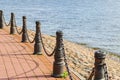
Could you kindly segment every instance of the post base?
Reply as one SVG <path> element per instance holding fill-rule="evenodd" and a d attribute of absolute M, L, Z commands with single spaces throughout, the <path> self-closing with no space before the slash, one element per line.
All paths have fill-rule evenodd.
<path fill-rule="evenodd" d="M 61 73 L 60 75 L 54 74 L 53 74 L 50 76 L 57 78 L 62 78 Z"/>
<path fill-rule="evenodd" d="M 3 27 L 0 27 L 0 29 L 3 29 Z"/>
<path fill-rule="evenodd" d="M 93 79 L 96 80 L 106 80 L 104 79 Z"/>
<path fill-rule="evenodd" d="M 20 41 L 23 43 L 28 43 L 28 41 Z"/>
<path fill-rule="evenodd" d="M 33 53 L 33 55 L 42 55 L 42 53 L 40 52 L 36 52 L 38 53 Z"/>

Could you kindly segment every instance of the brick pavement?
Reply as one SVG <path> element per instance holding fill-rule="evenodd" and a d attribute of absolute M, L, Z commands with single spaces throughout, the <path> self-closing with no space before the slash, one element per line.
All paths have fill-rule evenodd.
<path fill-rule="evenodd" d="M 3 29 L 0 29 L 0 80 L 69 80 L 68 76 L 66 79 L 56 78 L 51 77 L 52 71 L 53 62 L 53 58 L 54 57 L 50 58 L 44 55 L 32 55 L 33 53 L 33 44 L 27 43 L 21 43 L 20 37 L 17 38 L 16 35 L 11 35 L 8 33 L 9 32 Z"/>

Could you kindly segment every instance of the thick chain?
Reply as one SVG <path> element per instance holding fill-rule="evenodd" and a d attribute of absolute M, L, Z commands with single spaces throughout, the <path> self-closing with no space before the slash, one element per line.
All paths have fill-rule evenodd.
<path fill-rule="evenodd" d="M 28 40 L 30 43 L 34 43 L 35 39 L 34 39 L 31 41 L 27 32 L 26 31 L 27 34 L 26 35 L 28 39 Z M 21 35 L 23 33 L 23 29 L 19 32 L 17 28 L 17 26 L 16 26 L 16 30 L 19 35 Z M 15 23 L 16 24 L 16 20 Z"/>
<path fill-rule="evenodd" d="M 26 31 L 27 34 L 26 34 L 29 42 L 32 43 L 34 43 L 35 39 L 35 38 L 31 41 L 28 34 Z"/>
<path fill-rule="evenodd" d="M 19 26 L 17 26 L 16 21 L 15 19 L 15 27 L 18 34 L 21 35 L 23 31 L 22 29 L 19 33 L 19 31 L 17 27 Z"/>
<path fill-rule="evenodd" d="M 48 53 L 45 47 L 42 37 L 41 30 L 40 31 L 40 37 L 42 45 L 43 48 L 45 53 L 46 53 L 47 56 L 53 56 L 55 52 L 56 48 L 56 45 L 54 48 L 53 52 L 50 54 Z"/>
<path fill-rule="evenodd" d="M 15 27 L 18 34 L 21 35 L 23 31 L 23 30 L 20 31 L 20 33 L 17 27 L 17 26 Z"/>
<path fill-rule="evenodd" d="M 10 24 L 7 24 L 3 13 L 3 18 L 5 25 L 6 26 L 10 26 L 11 22 L 11 17 L 9 23 Z"/>
<path fill-rule="evenodd" d="M 16 29 L 16 30 L 19 35 L 22 34 L 23 30 L 23 29 L 19 32 L 17 28 L 16 21 L 15 19 L 15 23 L 16 27 L 15 25 Z M 28 40 L 30 43 L 34 43 L 35 39 L 34 39 L 31 41 L 27 32 L 26 30 L 27 35 L 26 33 L 26 35 L 28 39 Z"/>
<path fill-rule="evenodd" d="M 67 58 L 66 57 L 65 51 L 63 46 L 63 55 L 64 55 L 65 68 L 66 67 L 70 80 L 73 80 L 72 76 L 71 76 L 70 69 L 69 69 L 69 66 L 68 67 Z M 64 45 L 63 45 L 64 46 Z"/>
<path fill-rule="evenodd" d="M 88 79 L 88 80 L 92 80 L 93 76 L 94 76 L 95 68 L 93 68 L 91 73 Z"/>
<path fill-rule="evenodd" d="M 105 76 L 105 80 L 109 80 L 108 72 L 107 71 L 107 67 L 105 63 L 103 67 L 105 72 L 104 74 Z"/>

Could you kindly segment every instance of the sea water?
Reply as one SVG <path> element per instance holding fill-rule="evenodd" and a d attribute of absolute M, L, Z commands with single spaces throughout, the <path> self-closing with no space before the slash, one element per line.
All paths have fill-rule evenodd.
<path fill-rule="evenodd" d="M 79 43 L 84 43 L 88 45 L 88 46 L 100 48 L 116 53 L 120 54 L 120 0 L 0 0 L 0 9 L 4 11 L 5 18 L 8 23 L 9 21 L 9 20 L 11 12 L 14 12 L 16 18 L 17 24 L 17 25 L 21 26 L 22 24 L 22 16 L 26 16 L 27 18 L 27 26 L 30 30 L 31 29 L 35 30 L 35 21 L 39 21 L 41 22 L 42 32 L 46 34 L 55 35 L 55 32 L 58 30 L 62 30 L 64 34 L 64 38 L 69 39 L 67 40 L 73 41 Z"/>

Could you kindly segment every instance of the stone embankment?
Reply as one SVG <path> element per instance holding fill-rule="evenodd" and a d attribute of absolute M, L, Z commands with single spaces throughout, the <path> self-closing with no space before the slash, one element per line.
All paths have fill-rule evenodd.
<path fill-rule="evenodd" d="M 65 51 L 67 55 L 67 60 L 69 64 L 70 70 L 75 73 L 75 74 L 81 78 L 81 80 L 87 80 L 87 79 L 89 76 L 91 72 L 93 67 L 94 67 L 94 55 L 95 49 L 90 48 L 84 45 L 75 43 L 65 40 L 64 39 L 64 43 Z M 110 80 L 120 80 L 120 59 L 116 56 L 107 54 L 106 61 L 107 66 Z M 56 40 L 55 36 L 51 36 L 43 34 L 42 35 L 42 36 L 44 43 L 45 46 L 48 51 L 48 52 L 52 52 L 54 49 L 54 45 L 55 47 Z M 31 39 L 32 39 L 34 35 L 34 31 L 28 31 L 29 35 L 31 35 Z"/>

